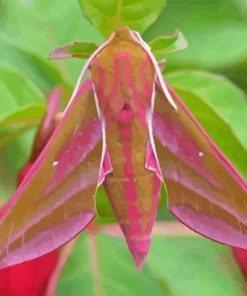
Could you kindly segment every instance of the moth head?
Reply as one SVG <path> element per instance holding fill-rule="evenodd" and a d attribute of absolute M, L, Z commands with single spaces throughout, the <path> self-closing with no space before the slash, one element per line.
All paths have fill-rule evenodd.
<path fill-rule="evenodd" d="M 106 45 L 96 56 L 92 63 L 90 68 L 97 95 L 99 99 L 100 107 L 104 108 L 110 101 L 110 106 L 115 113 L 119 112 L 127 103 L 135 113 L 140 106 L 140 104 L 145 108 L 147 108 L 151 99 L 155 77 L 155 73 L 153 65 L 147 53 L 133 37 L 133 32 L 126 26 L 115 31 L 112 36 L 110 41 Z"/>

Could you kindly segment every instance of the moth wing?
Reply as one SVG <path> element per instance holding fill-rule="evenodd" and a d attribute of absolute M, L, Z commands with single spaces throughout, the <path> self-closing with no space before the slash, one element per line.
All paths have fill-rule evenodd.
<path fill-rule="evenodd" d="M 89 79 L 80 89 L 68 108 L 44 149 L 5 208 L 4 212 L 0 218 L 0 268 L 33 259 L 56 249 L 70 240 L 87 226 L 94 217 L 96 212 L 94 196 L 98 185 L 103 148 L 102 122 L 97 113 L 93 89 Z"/>
<path fill-rule="evenodd" d="M 152 125 L 154 143 L 162 177 L 167 188 L 168 196 L 168 206 L 172 214 L 190 228 L 204 236 L 225 244 L 246 248 L 247 246 L 247 188 L 246 184 L 216 146 L 186 107 L 173 91 L 172 89 L 169 90 L 177 107 L 177 111 L 168 101 L 161 87 L 157 85 L 153 112 Z"/>

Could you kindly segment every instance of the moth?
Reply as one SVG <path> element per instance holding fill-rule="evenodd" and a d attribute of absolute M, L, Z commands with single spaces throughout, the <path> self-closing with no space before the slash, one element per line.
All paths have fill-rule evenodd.
<path fill-rule="evenodd" d="M 141 269 L 150 246 L 152 229 L 156 216 L 160 193 L 161 184 L 164 183 L 168 194 L 168 208 L 177 219 L 201 235 L 222 243 L 243 248 L 247 248 L 247 185 L 229 162 L 223 155 L 186 107 L 169 85 L 163 79 L 158 64 L 148 46 L 136 32 L 125 27 L 115 31 L 103 45 L 96 49 L 84 66 L 73 94 L 61 120 L 45 147 L 14 195 L 10 200 L 0 218 L 0 264 L 1 268 L 35 258 L 58 248 L 79 234 L 96 216 L 95 193 L 102 183 L 127 242 L 128 247 L 138 269 Z"/>

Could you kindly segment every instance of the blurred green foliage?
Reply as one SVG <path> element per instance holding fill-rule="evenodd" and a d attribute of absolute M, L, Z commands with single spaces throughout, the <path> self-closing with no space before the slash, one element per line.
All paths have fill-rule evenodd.
<path fill-rule="evenodd" d="M 144 32 L 143 37 L 149 41 L 155 37 L 167 33 L 172 33 L 175 28 L 179 27 L 187 39 L 189 46 L 185 51 L 179 52 L 170 57 L 167 70 L 172 70 L 180 68 L 197 68 L 216 71 L 225 74 L 247 91 L 247 77 L 246 73 L 247 69 L 247 0 L 187 0 L 183 1 L 179 0 L 168 0 L 167 5 L 158 19 L 153 25 Z"/>
<path fill-rule="evenodd" d="M 165 76 L 211 136 L 240 172 L 247 181 L 247 132 L 247 0 L 170 0 L 164 1 L 114 0 L 108 1 L 102 0 L 92 1 L 80 0 L 66 1 L 52 0 L 9 0 L 0 2 L 0 167 L 0 203 L 6 201 L 15 190 L 17 172 L 28 159 L 34 135 L 34 129 L 45 110 L 45 98 L 55 85 L 63 85 L 64 95 L 61 105 L 62 110 L 71 94 L 84 61 L 77 59 L 48 61 L 47 57 L 53 48 L 79 40 L 92 41 L 100 45 L 106 36 L 117 26 L 127 24 L 132 28 L 142 31 L 144 40 L 149 41 L 165 34 L 172 34 L 179 26 L 190 46 L 185 50 L 166 57 L 167 63 L 164 72 Z M 132 263 L 126 247 L 121 240 L 100 234 L 96 238 L 99 268 L 104 295 L 175 295 L 179 296 L 208 295 L 241 295 L 241 276 L 227 248 L 202 238 L 181 238 L 155 237 L 147 263 L 141 273 L 137 273 Z M 75 250 L 66 265 L 58 286 L 57 295 L 95 295 L 95 280 L 92 269 L 87 234 L 79 238 Z M 113 222 L 114 218 L 103 190 L 99 190 L 97 197 L 99 215 L 97 223 Z M 164 205 L 159 212 L 159 219 L 169 218 Z"/>
<path fill-rule="evenodd" d="M 83 295 L 88 296 L 104 295 L 131 296 L 148 295 L 161 296 L 197 296 L 222 295 L 237 296 L 241 295 L 240 281 L 241 277 L 229 252 L 221 246 L 203 238 L 186 238 L 180 237 L 174 238 L 154 236 L 151 250 L 146 263 L 140 273 L 137 272 L 131 259 L 123 239 L 110 237 L 101 233 L 94 238 L 98 248 L 95 250 L 91 247 L 90 236 L 85 235 L 81 235 L 76 244 L 73 254 L 69 259 L 62 273 L 57 290 L 57 295 L 62 296 L 72 295 L 77 296 Z M 95 256 L 94 251 L 97 252 L 98 270 L 101 278 L 95 280 L 95 272 L 91 267 L 92 256 Z"/>

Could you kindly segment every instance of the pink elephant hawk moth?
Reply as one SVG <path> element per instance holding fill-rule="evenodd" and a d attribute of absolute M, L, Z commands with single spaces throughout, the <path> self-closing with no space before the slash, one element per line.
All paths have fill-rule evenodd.
<path fill-rule="evenodd" d="M 158 65 L 148 46 L 136 32 L 125 27 L 115 31 L 106 42 L 95 51 L 85 64 L 70 102 L 49 141 L 10 201 L 0 219 L 0 264 L 1 268 L 35 258 L 56 249 L 76 236 L 89 224 L 96 215 L 95 192 L 102 183 L 137 267 L 141 269 L 150 246 L 152 229 L 156 216 L 162 181 L 168 191 L 168 208 L 177 219 L 199 234 L 222 243 L 243 248 L 247 248 L 247 185 L 219 150 L 169 85 L 164 82 Z"/>

